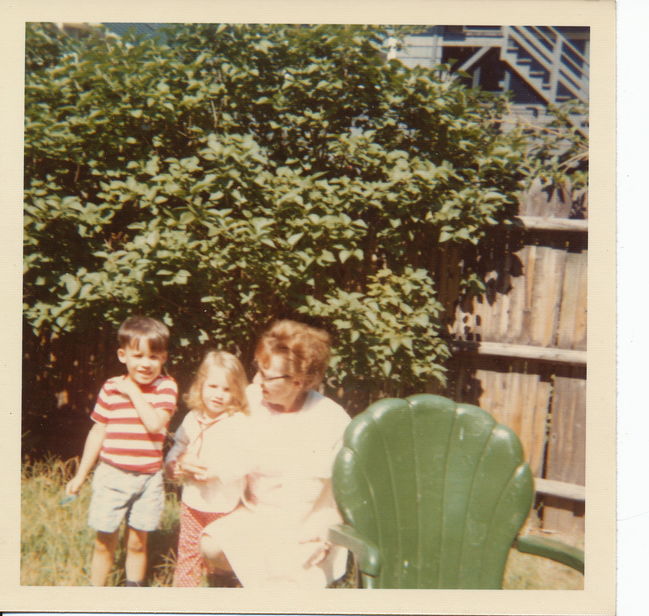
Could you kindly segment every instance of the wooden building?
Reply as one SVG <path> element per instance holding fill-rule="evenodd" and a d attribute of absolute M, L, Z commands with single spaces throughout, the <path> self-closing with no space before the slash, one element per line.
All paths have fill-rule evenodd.
<path fill-rule="evenodd" d="M 520 26 L 432 26 L 421 34 L 406 37 L 402 48 L 394 45 L 388 57 L 398 59 L 406 65 L 433 67 L 443 64 L 451 66 L 451 71 L 467 73 L 467 84 L 487 91 L 511 93 L 513 110 L 517 115 L 543 119 L 548 104 L 558 104 L 573 99 L 587 103 L 589 90 L 589 27 Z"/>

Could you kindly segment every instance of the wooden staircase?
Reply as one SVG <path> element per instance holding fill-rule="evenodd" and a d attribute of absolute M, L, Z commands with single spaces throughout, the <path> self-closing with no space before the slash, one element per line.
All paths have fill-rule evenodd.
<path fill-rule="evenodd" d="M 431 26 L 428 33 L 406 36 L 403 49 L 391 48 L 387 58 L 397 58 L 410 67 L 419 65 L 433 68 L 442 64 L 449 55 L 463 58 L 450 70 L 464 72 L 472 75 L 474 86 L 479 85 L 480 63 L 491 62 L 496 58 L 505 69 L 505 74 L 499 85 L 501 91 L 513 90 L 511 76 L 516 76 L 529 92 L 538 95 L 538 102 L 521 100 L 512 104 L 513 116 L 529 121 L 544 123 L 549 117 L 546 112 L 549 104 L 556 105 L 573 100 L 587 104 L 589 97 L 589 63 L 586 52 L 580 50 L 577 43 L 569 38 L 568 30 L 547 26 Z M 588 134 L 587 117 L 575 111 L 569 115 L 572 123 L 582 134 Z M 462 48 L 462 53 L 446 54 L 454 48 Z M 487 55 L 493 49 L 497 49 L 497 54 Z M 500 70 L 492 65 L 491 70 Z"/>
<path fill-rule="evenodd" d="M 550 26 L 535 27 L 505 26 L 503 30 L 503 42 L 500 48 L 500 58 L 519 74 L 547 103 L 557 104 L 573 98 L 588 103 L 589 81 L 589 62 L 557 29 Z"/>

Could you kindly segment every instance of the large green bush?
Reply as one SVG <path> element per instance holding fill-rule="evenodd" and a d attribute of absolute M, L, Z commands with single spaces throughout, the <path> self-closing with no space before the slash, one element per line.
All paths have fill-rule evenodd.
<path fill-rule="evenodd" d="M 130 312 L 145 313 L 161 318 L 172 327 L 176 368 L 188 359 L 190 368 L 206 346 L 217 345 L 238 349 L 246 361 L 261 328 L 276 316 L 300 318 L 325 327 L 335 335 L 335 351 L 327 385 L 348 402 L 359 405 L 380 394 L 407 393 L 444 380 L 444 363 L 450 352 L 443 336 L 443 311 L 434 284 L 433 248 L 445 243 L 478 247 L 496 226 L 514 217 L 523 148 L 498 130 L 505 100 L 463 86 L 442 70 L 408 69 L 397 61 L 386 61 L 383 44 L 390 32 L 385 27 L 203 24 L 170 27 L 163 42 L 95 33 L 79 41 L 65 36 L 48 24 L 30 24 L 27 29 L 25 156 L 25 320 L 38 336 L 85 337 L 99 329 L 111 329 Z M 466 266 L 465 285 L 482 283 Z"/>

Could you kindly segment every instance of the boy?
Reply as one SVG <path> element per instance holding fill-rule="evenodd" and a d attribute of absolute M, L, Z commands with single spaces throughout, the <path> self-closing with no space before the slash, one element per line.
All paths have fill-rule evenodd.
<path fill-rule="evenodd" d="M 124 321 L 118 331 L 119 348 L 117 352 L 119 361 L 125 365 L 128 374 L 109 379 L 102 387 L 91 417 L 95 423 L 88 434 L 77 473 L 66 487 L 67 494 L 76 494 L 99 457 L 99 463 L 92 481 L 93 492 L 89 512 L 89 525 L 97 531 L 91 565 L 91 584 L 97 586 L 103 586 L 112 567 L 121 520 L 127 517 L 126 586 L 145 586 L 148 532 L 157 528 L 164 503 L 162 471 L 162 450 L 168 422 L 176 408 L 177 386 L 172 378 L 161 374 L 167 355 L 169 331 L 165 325 L 155 319 L 136 316 Z"/>

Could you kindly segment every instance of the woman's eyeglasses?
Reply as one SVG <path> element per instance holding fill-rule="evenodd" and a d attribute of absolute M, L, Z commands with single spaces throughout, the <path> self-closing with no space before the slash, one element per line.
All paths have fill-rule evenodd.
<path fill-rule="evenodd" d="M 266 383 L 280 380 L 290 378 L 290 375 L 287 374 L 275 376 L 267 376 L 264 372 L 258 365 L 257 363 L 253 363 L 252 368 L 253 366 L 253 372 L 258 376 L 256 376 L 262 383 Z"/>

